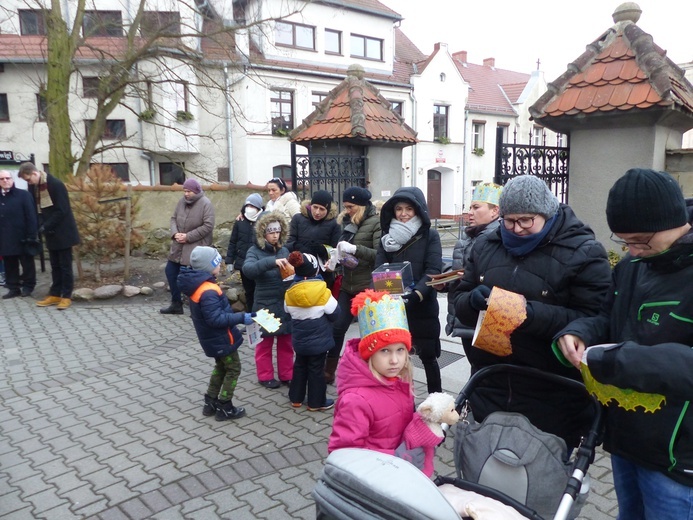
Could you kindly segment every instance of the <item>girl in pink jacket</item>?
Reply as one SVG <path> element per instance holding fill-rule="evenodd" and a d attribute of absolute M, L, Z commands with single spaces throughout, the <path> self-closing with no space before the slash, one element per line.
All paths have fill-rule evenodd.
<path fill-rule="evenodd" d="M 404 430 L 412 419 L 414 410 L 414 400 L 412 380 L 412 368 L 409 356 L 411 348 L 411 336 L 408 329 L 404 305 L 402 299 L 368 289 L 355 297 L 352 302 L 351 313 L 358 316 L 361 340 L 357 338 L 348 341 L 337 372 L 338 399 L 336 404 L 332 431 L 328 445 L 328 452 L 342 448 L 363 448 L 399 456 L 418 465 L 415 459 L 419 454 L 401 453 L 407 448 L 401 443 Z"/>

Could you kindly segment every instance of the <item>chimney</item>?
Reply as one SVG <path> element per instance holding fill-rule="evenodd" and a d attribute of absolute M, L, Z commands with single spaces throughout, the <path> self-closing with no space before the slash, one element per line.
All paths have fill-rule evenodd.
<path fill-rule="evenodd" d="M 483 66 L 494 67 L 495 67 L 495 58 L 487 58 L 483 60 Z"/>
<path fill-rule="evenodd" d="M 442 47 L 442 49 L 447 50 L 447 43 L 446 43 L 439 42 L 434 44 L 434 51 L 439 51 Z"/>
<path fill-rule="evenodd" d="M 463 63 L 467 63 L 467 51 L 457 51 L 459 52 L 453 53 L 453 59 L 457 59 Z"/>

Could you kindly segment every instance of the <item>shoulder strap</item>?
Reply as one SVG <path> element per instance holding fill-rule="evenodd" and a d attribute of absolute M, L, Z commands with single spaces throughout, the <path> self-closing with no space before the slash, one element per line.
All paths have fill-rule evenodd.
<path fill-rule="evenodd" d="M 208 281 L 203 282 L 191 296 L 190 299 L 195 303 L 199 303 L 201 297 L 204 292 L 210 290 L 215 291 L 219 295 L 223 294 L 221 288 L 216 284 L 212 283 Z"/>

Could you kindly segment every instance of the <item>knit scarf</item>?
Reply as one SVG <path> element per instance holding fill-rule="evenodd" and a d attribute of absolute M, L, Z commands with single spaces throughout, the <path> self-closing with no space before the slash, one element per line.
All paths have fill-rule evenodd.
<path fill-rule="evenodd" d="M 538 233 L 525 236 L 519 236 L 506 229 L 504 225 L 500 226 L 502 242 L 505 248 L 512 256 L 519 257 L 524 256 L 536 249 L 547 235 L 557 220 L 557 215 L 554 215 L 551 219 L 547 220 L 542 230 Z"/>
<path fill-rule="evenodd" d="M 402 248 L 416 233 L 420 229 L 422 222 L 420 216 L 415 216 L 406 222 L 401 222 L 393 218 L 390 224 L 389 233 L 382 236 L 381 241 L 386 252 L 393 252 Z"/>
<path fill-rule="evenodd" d="M 38 194 L 38 201 L 40 210 L 50 207 L 54 205 L 47 188 L 47 173 L 41 171 L 40 178 L 37 192 Z"/>

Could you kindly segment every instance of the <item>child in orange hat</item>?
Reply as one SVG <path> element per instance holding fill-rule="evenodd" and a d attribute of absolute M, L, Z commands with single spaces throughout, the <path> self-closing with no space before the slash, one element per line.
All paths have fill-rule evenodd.
<path fill-rule="evenodd" d="M 423 450 L 417 448 L 408 452 L 401 441 L 403 433 L 413 416 L 414 400 L 412 377 L 412 367 L 409 355 L 411 348 L 411 336 L 408 328 L 404 304 L 400 298 L 392 297 L 387 293 L 367 289 L 352 300 L 351 314 L 357 315 L 361 337 L 349 340 L 339 364 L 337 383 L 338 397 L 335 409 L 333 428 L 328 445 L 328 452 L 342 448 L 364 448 L 398 456 L 423 467 Z"/>

